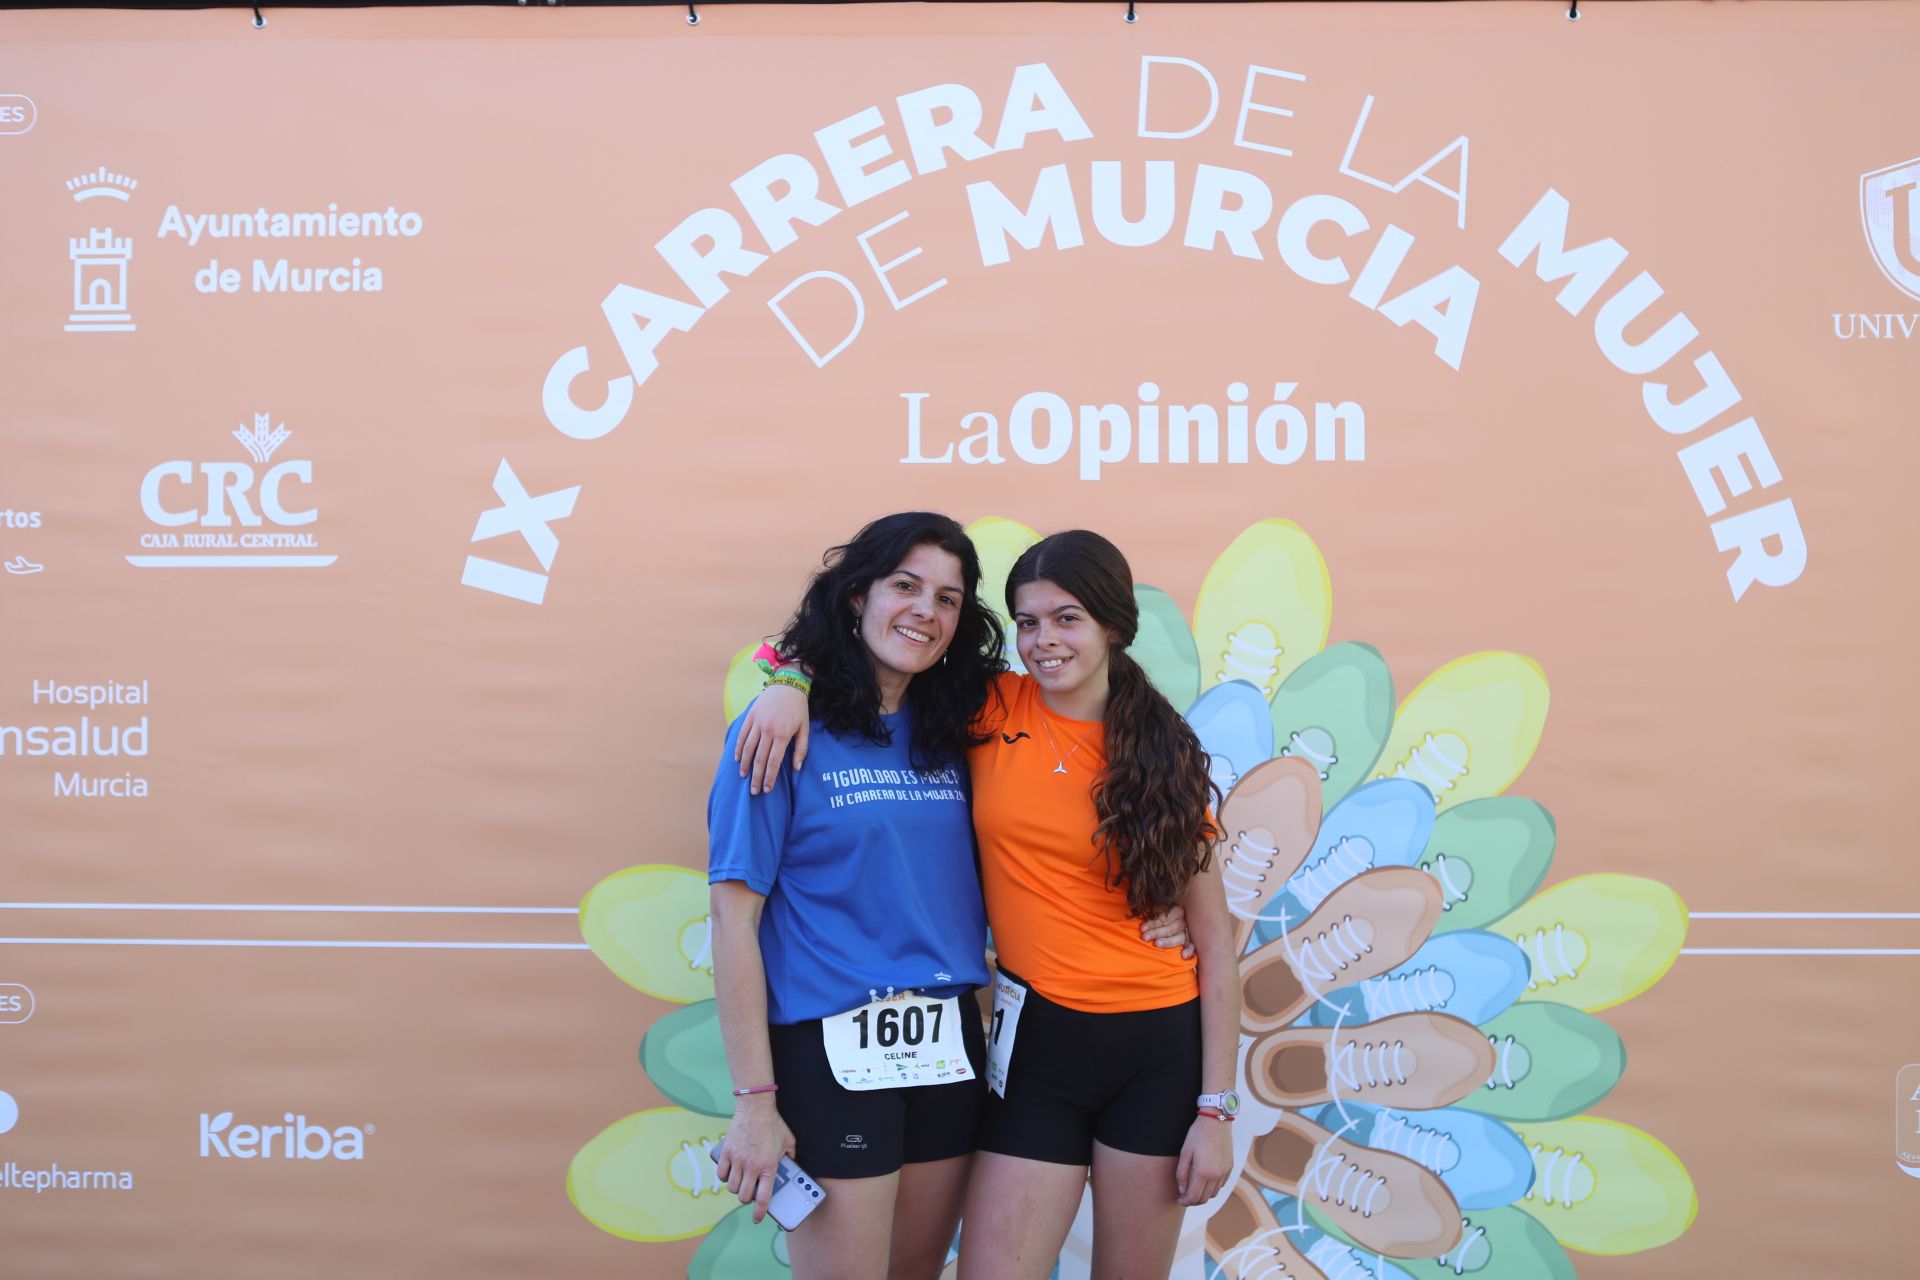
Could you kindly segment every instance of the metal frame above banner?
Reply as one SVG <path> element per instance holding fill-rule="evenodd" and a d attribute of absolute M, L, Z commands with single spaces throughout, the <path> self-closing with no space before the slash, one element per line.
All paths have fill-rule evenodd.
<path fill-rule="evenodd" d="M 901 0 L 636 0 L 348 0 L 342 4 L 326 0 L 286 0 L 270 5 L 235 3 L 231 0 L 71 0 L 67 3 L 5 5 L 11 9 L 71 9 L 196 10 L 227 8 L 251 11 L 256 28 L 266 26 L 266 11 L 273 9 L 411 8 L 445 7 L 594 8 L 686 8 L 689 25 L 699 25 L 699 9 L 747 4 L 792 6 L 821 5 L 896 4 Z M 1109 0 L 1049 0 L 1057 4 L 1103 5 L 1121 12 L 1125 22 L 1134 23 L 1146 15 L 1147 6 L 1136 0 Z M 1406 3 L 1410 0 L 1212 0 L 1216 2 L 1249 5 Z M 914 0 L 922 4 L 971 5 L 1029 3 L 1033 0 Z M 1539 3 L 1566 7 L 1568 18 L 1578 21 L 1580 0 L 1538 0 Z M 1483 4 L 1490 0 L 1412 0 L 1424 4 Z M 1163 8 L 1183 0 L 1157 0 Z M 1620 4 L 1638 0 L 1614 0 Z"/>

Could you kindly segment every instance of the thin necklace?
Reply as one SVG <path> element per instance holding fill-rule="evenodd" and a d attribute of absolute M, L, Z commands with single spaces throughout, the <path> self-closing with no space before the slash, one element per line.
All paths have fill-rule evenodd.
<path fill-rule="evenodd" d="M 1048 723 L 1043 713 L 1041 720 L 1043 731 L 1056 758 L 1056 768 L 1050 772 L 1057 774 L 1067 774 L 1066 761 L 1071 758 L 1091 736 L 1091 731 L 1073 744 L 1072 748 L 1063 757 Z"/>

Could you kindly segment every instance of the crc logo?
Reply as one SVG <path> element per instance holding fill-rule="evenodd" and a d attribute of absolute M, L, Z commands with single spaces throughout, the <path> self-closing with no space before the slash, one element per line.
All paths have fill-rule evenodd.
<path fill-rule="evenodd" d="M 332 564 L 337 556 L 287 553 L 312 551 L 319 545 L 313 528 L 320 516 L 305 492 L 313 483 L 314 463 L 307 459 L 273 461 L 274 455 L 293 433 L 283 424 L 274 425 L 269 414 L 255 414 L 253 427 L 240 426 L 232 432 L 252 461 L 197 462 L 180 458 L 160 463 L 147 472 L 140 485 L 141 509 L 155 529 L 140 536 L 142 551 L 168 551 L 176 554 L 127 556 L 129 562 L 141 568 L 314 568 Z"/>
<path fill-rule="evenodd" d="M 1920 300 L 1920 219 L 1920 157 L 1861 176 L 1861 215 L 1868 243 L 1877 265 L 1890 282 L 1909 296 Z"/>
<path fill-rule="evenodd" d="M 284 1113 L 281 1124 L 235 1124 L 233 1111 L 224 1111 L 216 1115 L 200 1114 L 199 1154 L 202 1159 L 262 1159 L 363 1161 L 366 1136 L 374 1132 L 374 1126 L 342 1126 L 330 1129 L 324 1125 L 310 1123 L 303 1114 Z"/>

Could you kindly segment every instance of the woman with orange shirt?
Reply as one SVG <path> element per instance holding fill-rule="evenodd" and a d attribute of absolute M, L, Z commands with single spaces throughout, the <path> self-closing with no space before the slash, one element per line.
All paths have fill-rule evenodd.
<path fill-rule="evenodd" d="M 1006 592 L 1026 675 L 1001 675 L 976 725 L 987 737 L 969 752 L 984 895 L 1000 963 L 987 1063 L 991 1098 L 967 1192 L 960 1262 L 961 1280 L 1038 1280 L 1049 1273 L 1072 1224 L 1089 1172 L 1094 1195 L 1093 1275 L 1165 1275 L 1171 1266 L 1185 1207 L 1210 1200 L 1232 1169 L 1229 1124 L 1239 1103 L 1232 1092 L 1240 1010 L 1231 923 L 1214 859 L 1207 757 L 1191 730 L 1126 651 L 1139 625 L 1131 574 L 1118 549 L 1097 534 L 1077 530 L 1050 536 L 1027 550 L 1010 573 Z M 1138 946 L 1138 921 L 1176 903 L 1184 907 L 1196 957 Z M 781 743 L 797 725 L 775 721 L 797 698 L 761 699 L 769 712 L 759 729 Z"/>

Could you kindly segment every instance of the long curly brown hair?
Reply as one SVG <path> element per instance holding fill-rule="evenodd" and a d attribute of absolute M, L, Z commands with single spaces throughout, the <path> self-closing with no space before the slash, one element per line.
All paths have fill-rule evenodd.
<path fill-rule="evenodd" d="M 1076 599 L 1114 637 L 1109 650 L 1109 693 L 1105 716 L 1107 762 L 1091 788 L 1098 821 L 1093 842 L 1107 860 L 1109 885 L 1126 891 L 1131 913 L 1144 918 L 1181 901 L 1193 877 L 1208 868 L 1217 832 L 1208 811 L 1220 798 L 1209 776 L 1209 759 L 1195 733 L 1126 650 L 1137 634 L 1139 615 L 1130 568 L 1120 551 L 1106 538 L 1087 530 L 1070 530 L 1045 537 L 1019 557 L 1008 576 L 1006 598 L 1010 616 L 1017 588 L 1036 581 L 1050 582 Z"/>

